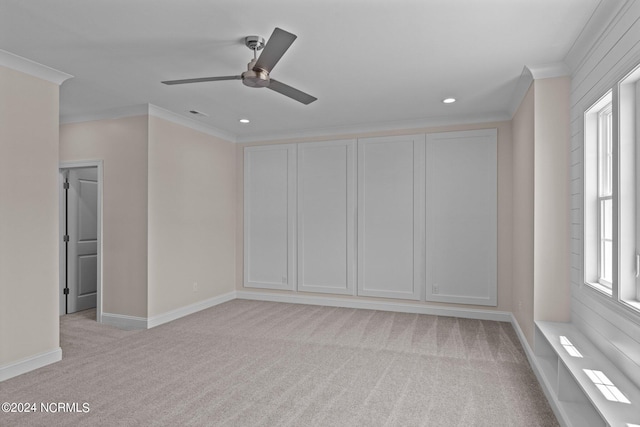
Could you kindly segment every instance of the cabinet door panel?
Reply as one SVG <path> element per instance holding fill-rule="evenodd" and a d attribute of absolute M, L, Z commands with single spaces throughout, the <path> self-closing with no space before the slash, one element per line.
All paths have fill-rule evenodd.
<path fill-rule="evenodd" d="M 250 287 L 293 290 L 295 286 L 294 254 L 295 246 L 295 145 L 276 145 L 276 146 L 245 147 L 244 172 L 244 285 Z"/>
<path fill-rule="evenodd" d="M 427 161 L 426 184 L 427 277 L 426 296 L 429 301 L 496 306 L 497 302 L 497 137 L 495 129 L 477 131 L 451 132 L 427 135 L 426 157 Z"/>
<path fill-rule="evenodd" d="M 355 181 L 355 140 L 298 144 L 298 290 L 304 291 L 346 294 L 353 294 L 355 271 L 354 265 Z"/>
<path fill-rule="evenodd" d="M 358 295 L 410 299 L 420 299 L 421 276 L 423 261 L 421 248 L 422 236 L 422 197 L 424 174 L 424 135 L 383 138 L 369 138 L 358 141 Z"/>

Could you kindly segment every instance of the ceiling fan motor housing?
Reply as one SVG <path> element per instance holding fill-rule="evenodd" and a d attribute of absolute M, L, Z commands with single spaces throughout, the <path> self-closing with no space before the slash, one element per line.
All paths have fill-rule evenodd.
<path fill-rule="evenodd" d="M 259 68 L 254 68 L 256 61 L 255 59 L 248 63 L 248 70 L 242 73 L 242 81 L 245 86 L 257 88 L 269 86 L 270 81 L 268 72 Z"/>

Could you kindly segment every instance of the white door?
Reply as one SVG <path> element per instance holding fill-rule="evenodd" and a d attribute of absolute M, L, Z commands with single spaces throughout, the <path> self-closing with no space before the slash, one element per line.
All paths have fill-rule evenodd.
<path fill-rule="evenodd" d="M 96 307 L 97 275 L 98 198 L 97 168 L 93 167 L 69 169 L 68 177 L 66 229 L 67 236 L 67 285 L 68 289 L 67 302 L 67 313 L 72 313 L 83 310 Z"/>

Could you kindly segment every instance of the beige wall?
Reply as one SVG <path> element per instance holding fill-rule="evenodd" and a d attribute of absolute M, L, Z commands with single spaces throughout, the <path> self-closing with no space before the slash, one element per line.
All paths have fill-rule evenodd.
<path fill-rule="evenodd" d="M 148 144 L 148 116 L 137 116 L 125 118 L 68 124 L 60 126 L 60 161 L 103 160 L 103 276 L 102 280 L 103 296 L 103 312 L 138 317 L 147 317 L 147 220 L 148 166 L 147 162 Z"/>
<path fill-rule="evenodd" d="M 0 66 L 0 367 L 24 358 L 59 349 L 58 294 L 58 141 L 59 85 Z"/>
<path fill-rule="evenodd" d="M 498 138 L 498 303 L 497 307 L 475 306 L 452 304 L 445 304 L 429 302 L 429 304 L 450 307 L 478 308 L 484 310 L 512 311 L 512 245 L 513 241 L 512 212 L 512 147 L 511 122 L 499 122 L 426 128 L 389 132 L 362 133 L 354 135 L 337 135 L 329 137 L 321 137 L 294 139 L 283 141 L 269 141 L 258 143 L 237 144 L 236 151 L 236 180 L 237 202 L 236 245 L 236 290 L 245 290 L 243 283 L 243 153 L 244 147 L 248 146 L 269 144 L 335 140 L 351 138 L 359 138 L 375 136 L 442 132 L 497 128 Z M 390 299 L 358 297 L 359 299 L 377 301 L 395 301 Z M 349 298 L 333 294 L 331 298 Z M 260 289 L 260 292 L 281 292 Z M 314 295 L 306 292 L 305 295 Z"/>
<path fill-rule="evenodd" d="M 513 231 L 513 313 L 529 343 L 533 346 L 534 320 L 570 321 L 569 257 L 569 193 L 568 189 L 569 117 L 569 101 L 570 79 L 566 77 L 535 80 L 532 84 L 512 120 L 513 138 Z"/>
<path fill-rule="evenodd" d="M 60 161 L 103 160 L 103 312 L 145 318 L 155 316 L 232 291 L 235 283 L 235 148 L 233 144 L 160 118 L 145 115 L 141 116 L 62 125 L 60 132 Z M 192 290 L 197 281 L 197 292 Z"/>
<path fill-rule="evenodd" d="M 569 224 L 569 151 L 570 147 L 569 126 L 570 77 L 537 79 L 534 83 L 535 95 L 535 186 L 534 193 L 535 197 L 534 276 L 534 320 L 555 321 L 570 321 Z"/>
<path fill-rule="evenodd" d="M 233 291 L 235 284 L 235 227 L 236 223 L 235 178 L 235 148 L 233 144 L 168 121 L 151 116 L 149 120 L 149 199 L 148 238 L 149 318 L 200 301 Z M 197 291 L 192 287 L 197 281 Z"/>
<path fill-rule="evenodd" d="M 534 271 L 534 161 L 534 88 L 532 84 L 512 119 L 513 145 L 513 266 L 512 306 L 514 315 L 529 343 L 533 343 L 533 318 L 534 296 L 533 287 Z"/>

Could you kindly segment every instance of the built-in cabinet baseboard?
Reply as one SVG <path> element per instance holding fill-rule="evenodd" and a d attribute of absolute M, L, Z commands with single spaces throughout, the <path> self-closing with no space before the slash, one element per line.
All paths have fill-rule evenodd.
<path fill-rule="evenodd" d="M 271 292 L 248 290 L 236 291 L 236 298 L 240 299 L 314 305 L 374 310 L 444 316 L 473 319 L 506 322 L 511 322 L 512 316 L 510 312 L 467 308 L 438 306 L 417 302 L 395 302 L 354 297 L 321 296 L 298 293 Z"/>

